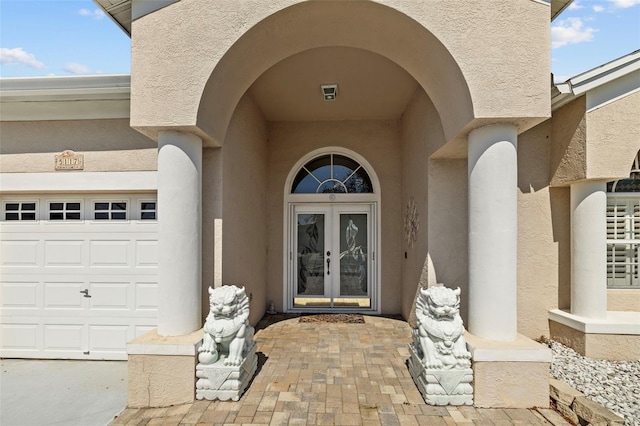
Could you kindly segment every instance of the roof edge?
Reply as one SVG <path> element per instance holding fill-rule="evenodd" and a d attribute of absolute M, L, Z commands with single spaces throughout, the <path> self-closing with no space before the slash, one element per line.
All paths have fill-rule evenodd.
<path fill-rule="evenodd" d="M 640 49 L 575 76 L 561 83 L 554 84 L 552 88 L 552 111 L 553 111 L 570 102 L 585 93 L 591 90 L 604 85 L 634 72 L 640 70 Z"/>

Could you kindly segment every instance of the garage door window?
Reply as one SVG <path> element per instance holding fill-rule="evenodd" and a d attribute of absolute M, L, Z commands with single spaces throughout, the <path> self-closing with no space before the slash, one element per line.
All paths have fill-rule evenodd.
<path fill-rule="evenodd" d="M 156 220 L 156 201 L 140 201 L 140 220 Z"/>
<path fill-rule="evenodd" d="M 36 221 L 36 202 L 30 201 L 26 202 L 4 202 L 4 219 L 7 221 Z"/>
<path fill-rule="evenodd" d="M 127 202 L 123 201 L 99 201 L 94 203 L 94 220 L 127 220 Z"/>
<path fill-rule="evenodd" d="M 49 202 L 49 220 L 56 221 L 70 221 L 81 220 L 81 203 L 77 201 L 68 202 L 60 201 L 54 202 Z"/>

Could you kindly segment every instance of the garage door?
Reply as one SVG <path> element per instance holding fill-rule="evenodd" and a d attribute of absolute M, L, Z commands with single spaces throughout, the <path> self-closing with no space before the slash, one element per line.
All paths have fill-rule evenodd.
<path fill-rule="evenodd" d="M 85 195 L 68 197 L 15 197 L 2 199 L 2 217 L 0 233 L 1 332 L 0 341 L 0 356 L 10 358 L 85 359 L 126 359 L 126 342 L 156 327 L 157 307 L 157 238 L 155 194 Z"/>

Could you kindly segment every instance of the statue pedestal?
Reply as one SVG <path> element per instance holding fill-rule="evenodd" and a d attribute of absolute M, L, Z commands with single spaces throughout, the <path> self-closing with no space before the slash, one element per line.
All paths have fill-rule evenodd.
<path fill-rule="evenodd" d="M 423 364 L 420 356 L 420 352 L 413 343 L 409 345 L 410 357 L 408 361 L 409 370 L 412 377 L 427 404 L 434 405 L 473 405 L 473 389 L 471 384 L 473 380 L 473 371 L 471 368 L 457 369 L 426 369 Z"/>
<path fill-rule="evenodd" d="M 238 401 L 245 390 L 257 369 L 256 343 L 251 341 L 251 346 L 247 348 L 245 357 L 239 366 L 228 366 L 224 365 L 225 356 L 212 364 L 208 364 L 198 363 L 196 367 L 196 376 L 198 379 L 196 383 L 196 399 L 200 400 L 205 399 L 210 400 L 214 400 L 218 399 L 224 401 L 229 400 Z"/>

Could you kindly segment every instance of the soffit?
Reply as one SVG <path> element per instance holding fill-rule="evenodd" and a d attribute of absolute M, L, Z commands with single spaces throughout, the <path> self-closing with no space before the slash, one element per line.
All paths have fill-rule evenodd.
<path fill-rule="evenodd" d="M 93 0 L 129 37 L 131 33 L 131 28 L 132 16 L 131 12 L 132 2 L 131 0 Z"/>
<path fill-rule="evenodd" d="M 418 87 L 417 83 L 409 74 L 396 64 L 381 56 L 364 50 L 344 47 L 331 47 L 312 49 L 290 57 L 275 65 L 258 78 L 249 90 L 267 120 L 274 121 L 358 120 L 363 119 L 396 119 L 400 118 L 406 106 Z M 324 101 L 320 85 L 338 83 L 338 95 L 334 101 Z"/>
<path fill-rule="evenodd" d="M 552 21 L 566 8 L 574 1 L 572 0 L 551 0 L 551 21 Z"/>

